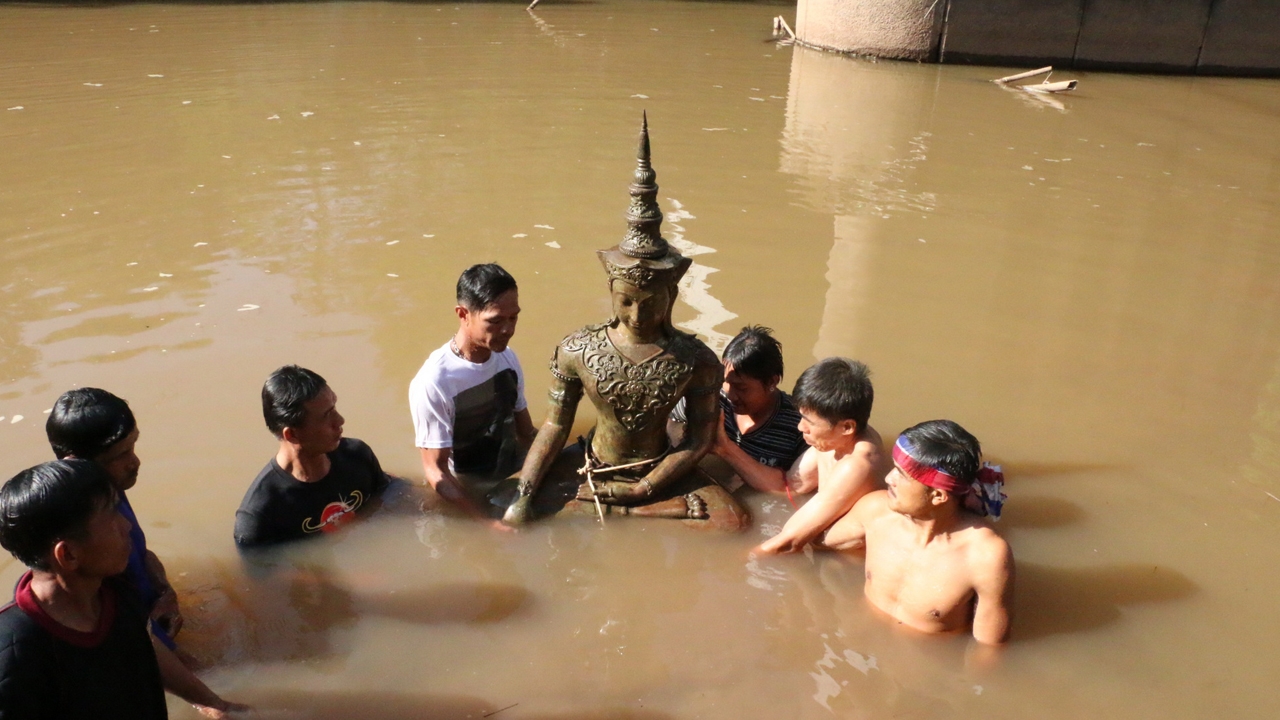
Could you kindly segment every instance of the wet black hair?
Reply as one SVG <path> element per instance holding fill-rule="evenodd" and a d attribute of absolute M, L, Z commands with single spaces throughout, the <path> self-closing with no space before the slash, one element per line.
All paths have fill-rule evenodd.
<path fill-rule="evenodd" d="M 306 409 L 305 404 L 316 398 L 327 385 L 325 379 L 315 372 L 296 365 L 286 365 L 275 370 L 264 383 L 261 394 L 264 419 L 268 428 L 276 437 L 281 438 L 286 427 L 302 427 L 306 418 Z"/>
<path fill-rule="evenodd" d="M 100 466 L 89 460 L 79 458 L 47 462 L 20 472 L 0 487 L 0 545 L 29 568 L 50 571 L 49 552 L 60 539 L 82 537 L 93 514 L 114 502 L 116 495 L 109 476 Z"/>
<path fill-rule="evenodd" d="M 456 298 L 458 304 L 472 311 L 482 310 L 497 301 L 500 296 L 509 291 L 517 289 L 516 279 L 496 263 L 475 264 L 462 273 L 457 283 Z"/>
<path fill-rule="evenodd" d="M 780 342 L 772 336 L 772 329 L 761 326 L 753 325 L 744 327 L 728 344 L 723 353 L 723 361 L 725 365 L 732 365 L 736 372 L 766 383 L 783 376 L 784 365 Z"/>
<path fill-rule="evenodd" d="M 857 422 L 857 433 L 862 433 L 866 428 L 873 405 L 874 392 L 870 377 L 870 370 L 863 363 L 843 357 L 830 357 L 822 360 L 805 370 L 797 380 L 792 397 L 799 408 L 814 411 L 825 420 L 833 424 L 848 419 Z"/>
<path fill-rule="evenodd" d="M 126 437 L 137 427 L 135 418 L 126 401 L 105 390 L 87 387 L 67 391 L 57 399 L 46 422 L 46 436 L 57 458 L 61 459 L 70 456 L 92 460 Z"/>
<path fill-rule="evenodd" d="M 940 469 L 964 483 L 969 483 L 976 479 L 981 468 L 981 449 L 979 440 L 958 424 L 949 420 L 931 420 L 912 426 L 901 433 L 909 442 L 912 456 L 919 462 L 927 466 Z"/>

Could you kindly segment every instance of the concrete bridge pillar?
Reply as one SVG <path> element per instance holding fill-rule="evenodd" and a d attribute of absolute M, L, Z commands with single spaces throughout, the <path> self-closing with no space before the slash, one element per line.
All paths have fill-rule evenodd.
<path fill-rule="evenodd" d="M 943 0 L 798 0 L 795 31 L 799 40 L 809 45 L 834 50 L 890 58 L 923 61 L 936 61 L 941 26 L 947 3 Z"/>

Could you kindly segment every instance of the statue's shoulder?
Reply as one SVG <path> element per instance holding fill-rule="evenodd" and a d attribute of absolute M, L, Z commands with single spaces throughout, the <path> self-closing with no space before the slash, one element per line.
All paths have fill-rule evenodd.
<path fill-rule="evenodd" d="M 690 363 L 697 367 L 713 365 L 719 368 L 721 364 L 719 359 L 709 347 L 695 335 L 676 330 L 674 341 L 669 347 L 674 355 L 683 361 Z"/>
<path fill-rule="evenodd" d="M 576 354 L 585 350 L 600 349 L 609 343 L 605 334 L 609 323 L 601 323 L 586 326 L 568 335 L 560 341 L 558 348 L 568 353 Z"/>

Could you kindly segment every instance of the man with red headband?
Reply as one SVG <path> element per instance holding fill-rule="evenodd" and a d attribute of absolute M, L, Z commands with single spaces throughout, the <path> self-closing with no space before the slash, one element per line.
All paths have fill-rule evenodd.
<path fill-rule="evenodd" d="M 825 534 L 825 544 L 835 549 L 865 549 L 865 595 L 872 604 L 908 627 L 931 633 L 962 631 L 972 622 L 973 637 L 984 644 L 999 644 L 1008 639 L 1015 567 L 1009 545 L 990 528 L 982 515 L 998 518 L 1002 501 L 1000 468 L 982 464 L 978 439 L 950 420 L 934 420 L 904 430 L 893 450 L 894 469 L 886 477 L 887 489 L 867 494 Z"/>

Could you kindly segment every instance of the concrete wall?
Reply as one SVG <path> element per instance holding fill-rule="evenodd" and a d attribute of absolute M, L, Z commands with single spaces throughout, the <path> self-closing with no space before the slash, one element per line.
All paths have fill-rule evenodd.
<path fill-rule="evenodd" d="M 1211 74 L 1280 75 L 1280 0 L 935 0 L 798 0 L 796 32 L 800 42 L 823 48 L 886 57 L 959 63 L 1026 65 L 1054 64 L 1059 67 Z"/>
<path fill-rule="evenodd" d="M 1201 43 L 1208 24 L 1211 0 L 1086 0 L 1073 67 L 1088 68 L 1111 68 L 1179 72 L 1194 72 L 1200 52 Z"/>
<path fill-rule="evenodd" d="M 1069 65 L 1074 55 L 1084 0 L 951 0 L 944 25 L 941 58 L 943 62 L 990 64 L 1003 62 L 1012 57 L 1023 59 L 1028 64 Z"/>
<path fill-rule="evenodd" d="M 1220 74 L 1275 74 L 1280 62 L 1280 6 L 1273 0 L 1215 0 L 1213 6 L 1198 65 L 1199 71 Z"/>

